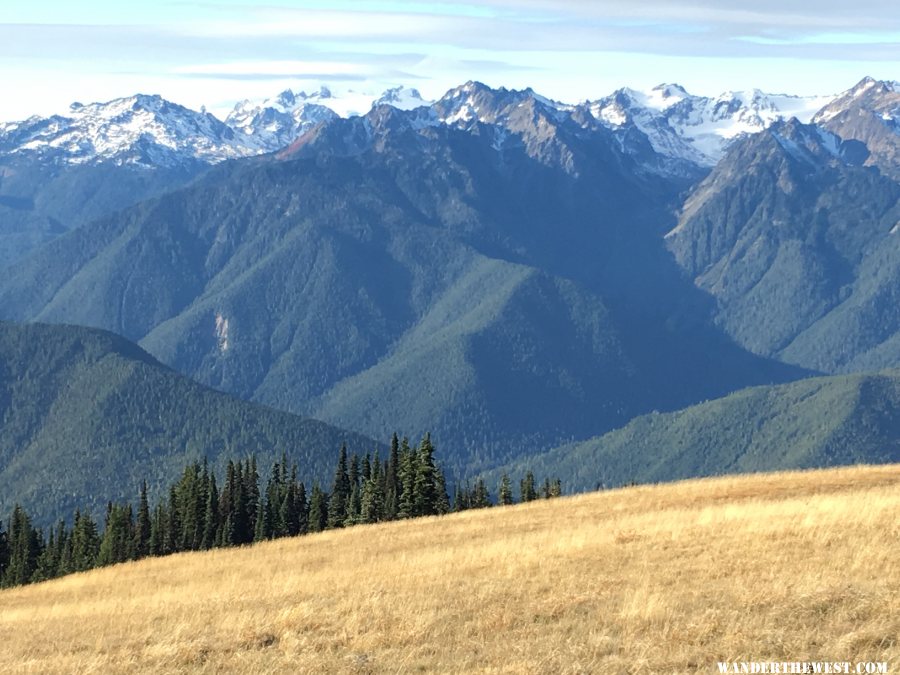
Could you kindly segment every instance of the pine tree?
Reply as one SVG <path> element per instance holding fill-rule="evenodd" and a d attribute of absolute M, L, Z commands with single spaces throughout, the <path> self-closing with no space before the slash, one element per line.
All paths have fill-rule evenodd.
<path fill-rule="evenodd" d="M 320 488 L 318 483 L 314 483 L 312 488 L 309 506 L 309 513 L 308 532 L 318 532 L 323 530 L 327 527 L 327 523 L 329 508 L 329 501 L 327 496 Z"/>
<path fill-rule="evenodd" d="M 413 484 L 412 513 L 414 517 L 436 514 L 437 498 L 435 479 L 434 448 L 430 438 L 430 434 L 426 433 L 421 441 L 415 456 Z"/>
<path fill-rule="evenodd" d="M 296 531 L 290 534 L 306 534 L 309 530 L 309 507 L 306 496 L 306 490 L 303 482 L 298 482 L 295 494 L 295 511 L 297 515 L 297 526 Z"/>
<path fill-rule="evenodd" d="M 123 562 L 131 558 L 133 553 L 134 527 L 130 506 L 109 504 L 103 536 L 99 547 L 96 565 L 101 566 Z"/>
<path fill-rule="evenodd" d="M 508 475 L 504 473 L 501 478 L 500 485 L 498 491 L 498 503 L 501 505 L 509 505 L 513 504 L 513 494 L 510 480 Z"/>
<path fill-rule="evenodd" d="M 246 489 L 243 464 L 239 461 L 235 465 L 233 503 L 230 515 L 231 529 L 231 538 L 227 545 L 240 545 L 252 541 L 253 533 L 252 529 L 255 521 L 251 522 L 248 517 L 248 497 Z"/>
<path fill-rule="evenodd" d="M 347 514 L 347 507 L 351 489 L 348 471 L 348 462 L 346 446 L 342 445 L 340 450 L 331 491 L 328 502 L 327 521 L 327 527 L 332 528 L 343 527 Z"/>
<path fill-rule="evenodd" d="M 261 505 L 261 498 L 259 484 L 259 477 L 257 469 L 256 455 L 252 455 L 250 459 L 246 461 L 246 467 L 244 473 L 244 490 L 246 497 L 245 505 L 246 513 L 246 521 L 248 528 L 255 525 L 257 518 L 257 512 Z M 247 536 L 241 543 L 249 543 L 252 539 L 254 533 L 248 529 Z"/>
<path fill-rule="evenodd" d="M 549 478 L 545 478 L 541 490 L 541 497 L 548 500 L 551 496 L 551 486 Z"/>
<path fill-rule="evenodd" d="M 271 503 L 267 501 L 261 507 L 257 509 L 257 517 L 254 529 L 254 542 L 259 542 L 272 538 L 271 513 Z"/>
<path fill-rule="evenodd" d="M 437 466 L 435 469 L 435 492 L 434 513 L 441 515 L 449 513 L 451 510 L 448 494 L 447 495 L 446 481 L 443 473 Z"/>
<path fill-rule="evenodd" d="M 30 583 L 37 566 L 37 561 L 41 551 L 41 543 L 36 530 L 32 527 L 30 519 L 25 511 L 20 505 L 15 504 L 9 523 L 8 542 L 8 562 L 2 582 L 4 586 L 12 586 Z"/>
<path fill-rule="evenodd" d="M 401 442 L 399 454 L 398 481 L 400 488 L 397 511 L 397 518 L 410 518 L 415 516 L 416 501 L 415 486 L 417 459 L 415 451 L 410 448 L 408 439 L 404 437 Z"/>
<path fill-rule="evenodd" d="M 135 525 L 134 546 L 135 557 L 140 558 L 144 557 L 150 554 L 150 549 L 149 545 L 151 530 L 151 522 L 146 481 L 142 481 L 139 499 L 139 503 Z"/>
<path fill-rule="evenodd" d="M 36 562 L 36 568 L 32 576 L 32 581 L 42 581 L 54 578 L 59 574 L 59 549 L 56 539 L 56 535 L 55 531 L 51 529 L 47 543 L 43 548 Z"/>
<path fill-rule="evenodd" d="M 523 504 L 537 499 L 537 495 L 534 476 L 532 472 L 528 471 L 520 483 L 520 492 L 521 496 L 520 500 Z"/>
<path fill-rule="evenodd" d="M 204 512 L 204 528 L 201 543 L 201 549 L 206 550 L 216 546 L 216 539 L 219 528 L 219 519 L 218 490 L 214 473 L 210 473 Z"/>
<path fill-rule="evenodd" d="M 382 474 L 380 460 L 376 451 L 373 460 L 370 464 L 370 474 L 363 486 L 360 508 L 360 522 L 367 523 L 375 523 L 385 518 L 385 494 L 384 487 L 385 483 Z"/>
<path fill-rule="evenodd" d="M 165 537 L 163 541 L 163 550 L 165 554 L 171 554 L 180 551 L 181 535 L 181 526 L 176 484 L 170 486 L 168 506 L 166 510 L 167 520 L 165 527 Z"/>
<path fill-rule="evenodd" d="M 400 442 L 396 432 L 392 434 L 389 456 L 385 467 L 384 476 L 384 493 L 385 497 L 384 514 L 384 520 L 395 520 L 398 516 L 399 502 L 399 498 L 401 490 L 398 473 L 399 471 L 399 454 Z"/>
<path fill-rule="evenodd" d="M 72 532 L 71 571 L 75 572 L 88 570 L 96 566 L 100 545 L 100 540 L 96 524 L 88 512 L 82 513 L 76 511 Z"/>
<path fill-rule="evenodd" d="M 557 477 L 551 482 L 550 491 L 550 497 L 560 497 L 562 494 L 562 490 L 561 479 Z"/>
<path fill-rule="evenodd" d="M 231 546 L 234 542 L 234 523 L 235 499 L 237 488 L 236 470 L 233 460 L 228 460 L 225 480 L 219 496 L 219 512 L 216 542 L 217 547 Z"/>
<path fill-rule="evenodd" d="M 155 507 L 151 521 L 151 525 L 150 536 L 148 542 L 149 556 L 159 556 L 164 555 L 168 552 L 165 548 L 167 538 L 166 527 L 168 520 L 168 516 L 162 503 L 158 503 Z"/>
<path fill-rule="evenodd" d="M 469 508 L 468 499 L 469 492 L 468 485 L 464 489 L 461 483 L 457 482 L 455 487 L 453 505 L 453 512 L 459 512 Z"/>
<path fill-rule="evenodd" d="M 0 585 L 2 585 L 3 579 L 9 564 L 10 554 L 8 536 L 4 530 L 2 521 L 0 521 Z"/>
<path fill-rule="evenodd" d="M 472 508 L 486 508 L 492 506 L 490 498 L 489 492 L 483 479 L 479 478 L 476 482 L 472 495 L 470 503 Z"/>

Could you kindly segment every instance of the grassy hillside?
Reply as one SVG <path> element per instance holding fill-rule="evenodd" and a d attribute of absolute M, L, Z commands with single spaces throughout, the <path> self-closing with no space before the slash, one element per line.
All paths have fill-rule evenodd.
<path fill-rule="evenodd" d="M 108 500 L 135 500 L 141 479 L 146 479 L 152 489 L 170 484 L 190 461 L 207 458 L 214 464 L 255 454 L 265 468 L 284 451 L 299 464 L 301 477 L 330 478 L 338 447 L 345 441 L 358 452 L 371 450 L 376 442 L 325 424 L 241 401 L 199 385 L 163 366 L 133 343 L 107 332 L 70 326 L 19 325 L 0 322 L 0 513 L 4 519 L 17 501 L 41 524 L 50 524 L 60 517 L 70 517 L 75 508 L 90 508 L 96 517 L 101 516 Z"/>
<path fill-rule="evenodd" d="M 433 672 L 441 673 L 714 672 L 719 660 L 831 660 L 897 662 L 900 657 L 900 534 L 895 517 L 900 510 L 900 465 L 724 478 L 626 489 L 442 517 L 354 528 L 235 550 L 181 555 L 126 564 L 0 593 L 0 671 L 138 673 L 336 673 Z"/>
<path fill-rule="evenodd" d="M 566 445 L 544 454 L 524 459 L 487 474 L 487 482 L 494 490 L 501 474 L 520 475 L 531 469 L 539 476 L 559 476 L 568 492 L 620 485 L 633 481 L 643 483 L 731 473 L 800 469 L 866 463 L 900 462 L 900 371 L 887 371 L 883 373 L 811 378 L 783 385 L 755 387 L 675 412 L 640 416 L 622 428 L 592 439 Z"/>

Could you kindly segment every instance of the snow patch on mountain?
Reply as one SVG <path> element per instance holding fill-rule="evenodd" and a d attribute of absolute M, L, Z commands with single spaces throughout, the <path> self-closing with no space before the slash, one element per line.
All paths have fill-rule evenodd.
<path fill-rule="evenodd" d="M 79 164 L 107 161 L 119 164 L 150 164 L 164 166 L 176 166 L 186 161 L 217 162 L 249 154 L 252 150 L 243 145 L 232 129 L 210 114 L 191 110 L 156 96 L 137 95 L 104 103 L 94 103 L 89 105 L 73 104 L 69 116 L 56 116 L 46 119 L 37 117 L 0 127 L 0 148 L 11 154 L 32 154 L 56 159 L 64 163 Z"/>
<path fill-rule="evenodd" d="M 625 88 L 589 104 L 592 115 L 613 130 L 621 130 L 632 125 L 645 134 L 656 151 L 670 157 L 687 160 L 706 166 L 713 166 L 724 154 L 730 144 L 739 137 L 764 130 L 777 121 L 796 117 L 802 122 L 809 122 L 815 113 L 834 97 L 805 97 L 767 94 L 757 90 L 726 92 L 716 97 L 693 96 L 678 84 L 662 84 L 647 92 Z"/>

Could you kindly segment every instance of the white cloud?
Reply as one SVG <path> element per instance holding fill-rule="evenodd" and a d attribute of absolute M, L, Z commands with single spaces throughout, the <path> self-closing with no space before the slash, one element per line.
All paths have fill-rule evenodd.
<path fill-rule="evenodd" d="M 232 76 L 263 76 L 280 77 L 284 76 L 299 77 L 312 75 L 319 76 L 368 76 L 378 73 L 379 69 L 364 63 L 354 62 L 283 60 L 256 60 L 252 61 L 239 61 L 215 63 L 207 63 L 177 66 L 171 72 L 181 75 Z"/>

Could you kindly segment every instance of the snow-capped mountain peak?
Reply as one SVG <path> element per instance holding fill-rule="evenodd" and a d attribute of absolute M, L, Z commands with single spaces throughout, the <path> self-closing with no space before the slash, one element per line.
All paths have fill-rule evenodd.
<path fill-rule="evenodd" d="M 767 128 L 776 121 L 793 117 L 807 123 L 816 111 L 833 97 L 802 97 L 766 94 L 757 89 L 725 92 L 715 97 L 692 96 L 679 84 L 662 84 L 648 91 L 621 89 L 588 105 L 595 118 L 614 130 L 621 130 L 633 124 L 646 135 L 657 152 L 673 158 L 684 159 L 706 166 L 712 166 L 722 157 L 729 144 L 743 135 L 760 131 Z"/>
<path fill-rule="evenodd" d="M 78 104 L 71 106 L 69 115 L 46 118 L 35 117 L 0 128 L 0 146 L 13 154 L 32 154 L 68 164 L 80 164 L 107 161 L 119 164 L 149 164 L 163 166 L 175 166 L 188 161 L 216 162 L 246 154 L 236 141 L 234 131 L 210 114 L 191 110 L 155 95 L 139 94 L 102 103 Z"/>
<path fill-rule="evenodd" d="M 420 93 L 417 89 L 399 86 L 387 90 L 377 99 L 373 102 L 372 106 L 384 105 L 388 105 L 401 110 L 413 110 L 420 107 L 430 106 L 433 102 L 423 99 Z"/>

